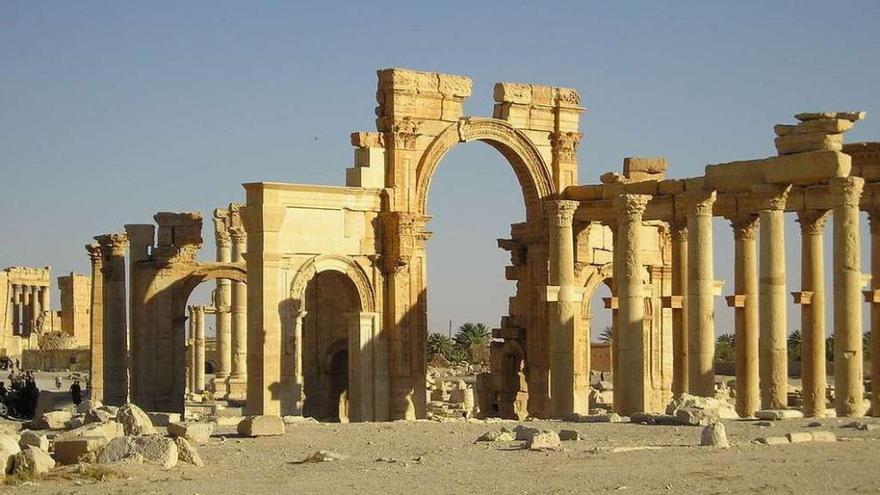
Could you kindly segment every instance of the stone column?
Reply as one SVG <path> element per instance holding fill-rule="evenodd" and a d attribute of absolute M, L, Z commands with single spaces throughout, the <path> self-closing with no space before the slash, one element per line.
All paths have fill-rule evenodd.
<path fill-rule="evenodd" d="M 236 281 L 232 283 L 231 302 L 231 374 L 229 380 L 229 398 L 235 400 L 244 400 L 247 392 L 247 359 L 248 351 L 247 344 L 248 340 L 247 323 L 247 283 Z M 244 254 L 246 250 L 247 236 L 243 229 L 232 229 L 230 233 L 232 242 L 231 255 L 231 262 L 244 263 Z"/>
<path fill-rule="evenodd" d="M 673 395 L 677 397 L 689 391 L 688 370 L 688 355 L 687 304 L 688 282 L 688 233 L 686 221 L 670 222 L 670 230 L 672 242 L 672 301 L 672 315 L 673 377 L 672 386 Z"/>
<path fill-rule="evenodd" d="M 204 306 L 194 306 L 193 310 L 194 330 L 194 345 L 195 353 L 194 357 L 195 393 L 201 393 L 205 391 L 205 364 L 206 360 L 205 337 L 205 310 Z"/>
<path fill-rule="evenodd" d="M 865 180 L 858 177 L 833 178 L 830 183 L 834 206 L 833 210 L 834 318 L 834 344 L 835 406 L 838 417 L 863 415 L 863 358 L 862 313 L 860 292 L 862 283 L 862 275 L 860 267 L 860 247 L 859 204 Z"/>
<path fill-rule="evenodd" d="M 744 215 L 731 219 L 735 243 L 734 266 L 734 295 L 728 297 L 728 305 L 735 308 L 735 341 L 734 345 L 736 378 L 736 411 L 742 417 L 752 417 L 760 407 L 759 368 L 759 324 L 758 277 L 756 237 L 759 219 L 754 215 Z"/>
<path fill-rule="evenodd" d="M 128 328 L 129 342 L 130 397 L 142 397 L 141 390 L 150 390 L 150 382 L 154 377 L 148 372 L 152 367 L 150 362 L 154 355 L 153 340 L 147 328 L 140 328 L 144 319 L 148 321 L 154 315 L 141 315 L 142 309 L 147 297 L 147 285 L 141 281 L 142 275 L 139 266 L 150 257 L 150 249 L 154 246 L 155 234 L 155 226 L 151 224 L 126 224 L 124 228 L 129 240 L 128 263 L 128 280 L 129 324 Z"/>
<path fill-rule="evenodd" d="M 104 363 L 104 402 L 109 405 L 120 406 L 126 403 L 129 395 L 128 354 L 126 295 L 126 270 L 125 255 L 128 245 L 128 236 L 124 233 L 116 233 L 94 237 L 100 245 L 103 257 L 104 303 L 103 325 Z"/>
<path fill-rule="evenodd" d="M 37 324 L 42 313 L 41 296 L 41 286 L 32 286 L 31 301 L 31 310 L 32 331 L 41 331 Z"/>
<path fill-rule="evenodd" d="M 712 228 L 713 208 L 716 198 L 716 191 L 695 191 L 684 194 L 688 205 L 688 293 L 687 298 L 688 362 L 689 386 L 691 395 L 714 396 L 714 346 L 715 342 L 714 319 L 714 300 L 715 284 L 713 266 L 713 251 Z"/>
<path fill-rule="evenodd" d="M 219 396 L 224 397 L 228 395 L 228 389 L 227 380 L 230 375 L 232 366 L 232 341 L 231 328 L 232 324 L 231 303 L 231 281 L 227 279 L 218 279 L 216 283 L 215 301 L 216 313 L 216 335 L 218 362 L 214 383 L 214 390 Z M 221 263 L 227 263 L 232 261 L 231 248 L 231 237 L 228 231 L 217 231 L 216 236 L 216 260 Z"/>
<path fill-rule="evenodd" d="M 12 303 L 13 313 L 12 318 L 13 330 L 12 334 L 17 336 L 22 334 L 22 317 L 23 295 L 22 286 L 18 284 L 13 284 L 13 296 Z"/>
<path fill-rule="evenodd" d="M 620 253 L 617 259 L 620 265 L 617 272 L 620 279 L 618 283 L 618 322 L 619 335 L 614 336 L 618 341 L 618 368 L 621 375 L 614 385 L 618 393 L 618 402 L 615 411 L 623 415 L 629 415 L 636 412 L 655 412 L 656 406 L 653 402 L 652 391 L 646 374 L 649 357 L 645 345 L 648 341 L 645 334 L 645 283 L 643 277 L 641 231 L 643 214 L 651 195 L 624 194 L 615 198 L 614 205 L 618 219 L 618 240 L 616 248 Z"/>
<path fill-rule="evenodd" d="M 866 300 L 870 302 L 871 356 L 871 381 L 872 385 L 871 392 L 871 412 L 874 417 L 880 417 L 880 210 L 872 210 L 869 215 L 871 238 L 871 290 L 866 293 Z"/>
<path fill-rule="evenodd" d="M 40 313 L 49 313 L 51 316 L 51 299 L 50 297 L 51 293 L 51 289 L 48 285 L 40 289 Z M 47 324 L 51 322 L 51 320 L 47 320 Z"/>
<path fill-rule="evenodd" d="M 793 293 L 796 303 L 801 304 L 801 368 L 803 405 L 802 410 L 805 416 L 824 417 L 826 409 L 825 322 L 824 270 L 823 257 L 823 232 L 828 216 L 828 210 L 799 210 L 798 221 L 801 227 L 802 244 L 801 277 L 801 292 Z"/>
<path fill-rule="evenodd" d="M 33 317 L 34 319 L 32 302 L 33 292 L 33 287 L 28 285 L 24 285 L 23 288 L 22 311 L 23 326 L 22 335 L 24 337 L 29 337 L 33 329 Z"/>
<path fill-rule="evenodd" d="M 187 356 L 187 367 L 188 371 L 187 382 L 189 393 L 194 394 L 196 393 L 196 363 L 195 328 L 194 306 L 190 306 L 187 308 L 188 312 L 188 337 L 187 342 L 189 346 Z"/>
<path fill-rule="evenodd" d="M 103 332 L 103 319 L 104 309 L 103 298 L 104 294 L 103 273 L 103 258 L 101 249 L 98 244 L 90 244 L 85 246 L 91 262 L 91 274 L 90 315 L 90 378 L 91 398 L 103 401 L 104 395 L 104 355 Z"/>
<path fill-rule="evenodd" d="M 785 254 L 784 229 L 784 209 L 791 186 L 760 185 L 753 188 L 759 207 L 760 216 L 759 315 L 760 319 L 759 354 L 759 364 L 761 395 L 761 408 L 766 409 L 787 409 L 788 371 Z"/>
<path fill-rule="evenodd" d="M 574 245 L 572 228 L 573 216 L 579 202 L 559 200 L 545 202 L 548 223 L 550 247 L 548 300 L 550 320 L 550 333 L 549 337 L 551 366 L 550 374 L 551 388 L 551 418 L 569 418 L 573 413 L 584 414 L 588 413 L 588 401 L 587 396 L 588 378 L 583 361 L 575 360 L 577 337 L 575 327 L 580 308 L 581 298 L 575 283 L 574 266 Z"/>

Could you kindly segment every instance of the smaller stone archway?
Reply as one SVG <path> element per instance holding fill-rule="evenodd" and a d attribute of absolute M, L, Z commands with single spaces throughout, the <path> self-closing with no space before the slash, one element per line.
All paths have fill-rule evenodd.
<path fill-rule="evenodd" d="M 387 418 L 388 377 L 387 372 L 387 347 L 381 334 L 373 287 L 368 275 L 352 258 L 336 255 L 320 255 L 307 260 L 296 272 L 290 284 L 290 297 L 282 311 L 282 340 L 281 387 L 282 409 L 331 420 L 373 421 Z M 339 369 L 344 369 L 347 379 L 342 387 Z M 346 355 L 346 363 L 339 363 L 339 355 Z"/>

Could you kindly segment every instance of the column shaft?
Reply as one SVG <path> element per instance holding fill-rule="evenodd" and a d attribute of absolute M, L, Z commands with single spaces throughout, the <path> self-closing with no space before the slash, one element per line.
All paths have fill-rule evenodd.
<path fill-rule="evenodd" d="M 688 263 L 688 245 L 687 238 L 688 234 L 686 221 L 670 224 L 672 241 L 672 295 L 681 299 L 680 307 L 673 307 L 672 312 L 673 379 L 672 384 L 673 395 L 676 397 L 689 391 L 688 371 L 687 324 Z"/>
<path fill-rule="evenodd" d="M 232 341 L 231 328 L 232 324 L 231 305 L 231 281 L 227 279 L 218 279 L 216 283 L 215 299 L 214 303 L 216 310 L 216 337 L 218 361 L 215 382 L 224 382 L 231 372 L 232 364 Z M 227 263 L 232 261 L 231 237 L 228 231 L 220 229 L 225 227 L 218 225 L 216 233 L 216 260 L 221 263 Z M 227 393 L 226 384 L 215 383 L 215 391 L 223 395 Z"/>
<path fill-rule="evenodd" d="M 194 311 L 194 337 L 195 359 L 194 365 L 195 383 L 195 393 L 201 393 L 205 391 L 205 366 L 206 360 L 205 337 L 205 311 L 203 306 L 195 306 Z"/>
<path fill-rule="evenodd" d="M 762 409 L 787 409 L 788 375 L 786 289 L 784 228 L 784 207 L 790 187 L 782 188 L 775 186 L 756 186 L 756 191 L 762 203 L 760 214 L 760 266 L 759 297 L 760 313 L 759 360 Z"/>
<path fill-rule="evenodd" d="M 619 325 L 618 355 L 620 378 L 614 390 L 619 388 L 618 397 L 617 412 L 624 415 L 629 415 L 636 412 L 654 412 L 658 405 L 654 403 L 653 391 L 647 375 L 651 357 L 647 355 L 646 344 L 649 340 L 645 327 L 645 284 L 643 274 L 641 232 L 643 214 L 651 195 L 624 194 L 615 199 L 615 209 L 618 213 L 618 239 L 617 248 L 620 252 L 619 256 L 618 311 Z"/>
<path fill-rule="evenodd" d="M 757 249 L 756 243 L 757 225 L 757 217 L 749 215 L 731 221 L 734 231 L 735 247 L 734 266 L 735 274 L 734 278 L 735 338 L 734 345 L 736 376 L 736 410 L 741 417 L 751 417 L 760 407 L 759 368 L 759 319 Z"/>
<path fill-rule="evenodd" d="M 859 202 L 864 184 L 864 179 L 858 177 L 832 178 L 831 187 L 835 203 L 833 211 L 834 317 L 834 342 L 835 406 L 838 417 L 863 415 L 863 339 L 861 326 L 862 302 L 860 295 L 862 280 L 860 260 Z"/>
<path fill-rule="evenodd" d="M 688 343 L 688 368 L 690 393 L 701 396 L 714 396 L 714 346 L 715 342 L 714 319 L 714 286 L 712 224 L 712 209 L 716 196 L 715 192 L 694 191 L 689 197 L 690 208 L 688 214 L 688 290 L 687 313 Z"/>
<path fill-rule="evenodd" d="M 588 412 L 587 388 L 588 376 L 584 367 L 584 360 L 575 360 L 577 340 L 575 328 L 580 309 L 580 293 L 575 286 L 574 267 L 574 246 L 572 228 L 573 214 L 579 202 L 573 201 L 548 201 L 547 206 L 548 223 L 550 238 L 549 284 L 559 292 L 549 301 L 550 327 L 551 387 L 551 418 L 567 418 L 575 413 L 584 414 Z"/>
<path fill-rule="evenodd" d="M 802 283 L 801 304 L 801 365 L 803 412 L 808 417 L 825 417 L 826 376 L 825 355 L 825 305 L 823 251 L 823 231 L 827 217 L 827 210 L 804 210 L 798 212 L 798 220 L 801 226 L 802 243 L 801 278 Z"/>
<path fill-rule="evenodd" d="M 22 334 L 22 299 L 23 301 L 22 288 L 19 284 L 13 285 L 13 302 L 12 307 L 13 313 L 12 318 L 13 330 L 12 334 L 17 336 Z"/>
<path fill-rule="evenodd" d="M 233 281 L 231 288 L 231 373 L 229 381 L 229 399 L 244 400 L 246 395 L 247 379 L 248 334 L 247 329 L 247 284 L 239 281 Z M 244 255 L 246 248 L 247 237 L 243 230 L 231 230 L 232 242 L 231 262 L 244 262 Z"/>
<path fill-rule="evenodd" d="M 872 211 L 870 215 L 871 247 L 871 285 L 872 293 L 870 299 L 872 303 L 870 307 L 871 351 L 871 384 L 871 409 L 873 417 L 880 417 L 880 301 L 876 301 L 876 294 L 880 294 L 880 211 Z"/>
<path fill-rule="evenodd" d="M 91 391 L 90 398 L 103 401 L 104 395 L 104 366 L 103 321 L 104 308 L 103 299 L 104 295 L 103 278 L 103 258 L 100 246 L 96 244 L 85 245 L 90 258 L 91 266 L 90 319 L 90 375 L 89 384 Z"/>
<path fill-rule="evenodd" d="M 101 245 L 101 251 L 103 256 L 104 296 L 103 336 L 104 352 L 104 399 L 107 404 L 117 406 L 125 404 L 128 400 L 129 385 L 128 364 L 128 347 L 126 298 L 126 274 L 125 253 L 128 246 L 128 237 L 124 232 L 95 237 Z"/>

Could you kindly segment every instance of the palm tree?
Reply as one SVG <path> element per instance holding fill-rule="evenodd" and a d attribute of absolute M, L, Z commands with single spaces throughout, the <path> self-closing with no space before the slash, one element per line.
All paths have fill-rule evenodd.
<path fill-rule="evenodd" d="M 427 339 L 427 350 L 428 358 L 431 359 L 440 356 L 446 359 L 451 359 L 453 350 L 453 342 L 450 337 L 437 333 L 431 333 Z"/>
<path fill-rule="evenodd" d="M 600 341 L 603 343 L 610 344 L 613 339 L 613 326 L 606 326 L 600 334 Z"/>
<path fill-rule="evenodd" d="M 476 350 L 481 350 L 487 347 L 491 336 L 490 330 L 483 323 L 472 323 L 468 322 L 460 326 L 454 338 L 454 349 L 467 358 L 472 359 Z"/>
<path fill-rule="evenodd" d="M 725 333 L 726 334 L 719 335 L 716 340 L 715 352 L 716 356 L 716 361 L 721 362 L 733 362 L 735 358 L 734 347 L 735 337 L 733 334 Z"/>
<path fill-rule="evenodd" d="M 802 338 L 800 330 L 794 330 L 787 336 L 787 345 L 789 357 L 789 360 L 794 361 L 801 361 L 801 356 Z"/>

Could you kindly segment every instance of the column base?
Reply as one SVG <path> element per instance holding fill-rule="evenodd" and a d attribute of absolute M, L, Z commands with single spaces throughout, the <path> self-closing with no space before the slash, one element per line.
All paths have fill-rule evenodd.
<path fill-rule="evenodd" d="M 219 376 L 212 379 L 208 389 L 213 393 L 215 399 L 220 400 L 227 399 L 229 395 L 229 385 L 228 383 L 229 377 L 219 377 Z"/>
<path fill-rule="evenodd" d="M 247 397 L 247 378 L 237 377 L 230 377 L 227 382 L 227 399 L 231 401 L 245 401 Z"/>

